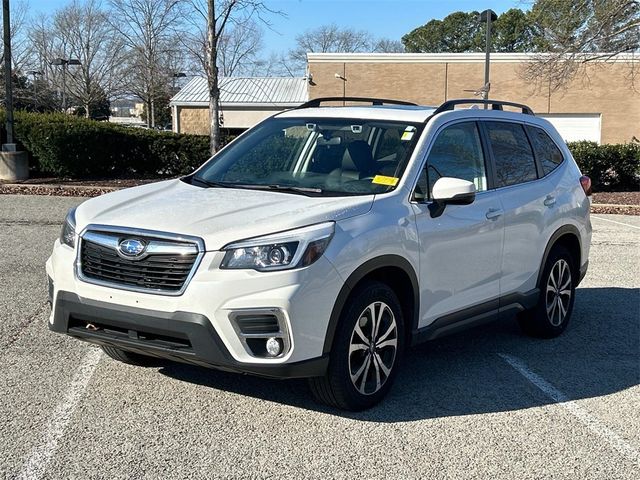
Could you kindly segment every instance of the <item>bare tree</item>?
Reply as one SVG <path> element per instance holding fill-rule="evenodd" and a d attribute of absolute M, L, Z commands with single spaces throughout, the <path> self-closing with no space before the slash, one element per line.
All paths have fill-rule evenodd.
<path fill-rule="evenodd" d="M 80 60 L 81 65 L 76 67 L 69 76 L 67 86 L 70 93 L 83 107 L 87 118 L 91 116 L 92 105 L 121 93 L 124 86 L 123 64 L 124 54 L 122 39 L 116 33 L 108 19 L 108 13 L 102 9 L 101 0 L 86 0 L 82 2 L 73 0 L 70 4 L 57 11 L 54 16 L 53 27 L 54 37 L 58 37 L 67 58 L 75 58 Z"/>
<path fill-rule="evenodd" d="M 191 34 L 183 36 L 189 44 L 185 45 L 193 58 L 198 60 L 207 79 L 209 92 L 210 136 L 210 148 L 212 154 L 216 152 L 221 144 L 220 129 L 220 89 L 219 78 L 221 74 L 233 74 L 251 63 L 247 59 L 254 58 L 261 43 L 261 35 L 257 33 L 257 21 L 269 25 L 265 14 L 281 14 L 279 12 L 269 9 L 262 0 L 187 0 L 194 14 L 190 16 Z M 247 38 L 241 38 L 246 34 Z"/>
<path fill-rule="evenodd" d="M 259 53 L 262 49 L 262 31 L 256 22 L 249 18 L 242 22 L 229 26 L 219 39 L 218 54 L 218 67 L 221 75 L 226 77 L 237 75 L 245 75 L 249 74 L 254 70 L 253 67 L 258 60 Z"/>
<path fill-rule="evenodd" d="M 403 44 L 400 40 L 394 40 L 383 38 L 376 41 L 373 46 L 373 51 L 377 53 L 405 53 L 405 48 Z"/>
<path fill-rule="evenodd" d="M 290 52 L 290 56 L 293 62 L 299 66 L 306 65 L 306 54 L 310 52 L 316 52 L 323 53 L 327 52 L 342 53 L 352 53 L 372 51 L 375 42 L 372 35 L 368 32 L 349 28 L 344 28 L 340 27 L 335 24 L 331 24 L 321 26 L 317 28 L 307 30 L 301 34 L 296 36 L 296 48 Z"/>
<path fill-rule="evenodd" d="M 530 14 L 536 29 L 537 41 L 544 53 L 535 56 L 534 61 L 527 64 L 523 73 L 526 78 L 538 82 L 542 80 L 553 90 L 563 87 L 590 63 L 597 61 L 608 61 L 614 59 L 621 53 L 634 53 L 640 51 L 640 2 L 636 0 L 582 0 L 574 2 L 563 0 L 536 0 Z M 631 79 L 635 77 L 638 67 L 637 59 L 629 61 Z"/>
<path fill-rule="evenodd" d="M 175 36 L 183 21 L 183 2 L 179 0 L 109 0 L 111 7 L 111 24 L 118 33 L 128 52 L 125 60 L 129 81 L 128 90 L 142 100 L 146 109 L 148 126 L 155 127 L 155 103 L 157 98 L 165 96 L 170 87 L 175 59 L 180 57 Z"/>
<path fill-rule="evenodd" d="M 27 0 L 20 0 L 12 4 L 10 22 L 11 20 L 11 50 L 12 70 L 19 72 L 23 70 L 28 63 L 31 53 L 31 45 L 27 34 L 29 5 Z M 4 52 L 0 56 L 0 61 L 4 62 Z"/>

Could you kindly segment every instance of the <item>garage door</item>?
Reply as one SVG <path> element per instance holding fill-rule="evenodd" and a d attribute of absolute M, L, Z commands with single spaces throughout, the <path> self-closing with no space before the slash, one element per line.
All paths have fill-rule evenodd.
<path fill-rule="evenodd" d="M 601 118 L 600 114 L 543 114 L 537 115 L 551 122 L 565 141 L 569 141 L 588 140 L 600 143 L 601 137 Z"/>

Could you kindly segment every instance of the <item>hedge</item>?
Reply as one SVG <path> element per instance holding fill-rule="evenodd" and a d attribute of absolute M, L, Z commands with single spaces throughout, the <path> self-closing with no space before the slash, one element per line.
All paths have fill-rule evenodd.
<path fill-rule="evenodd" d="M 32 172 L 77 178 L 100 177 L 151 177 L 174 176 L 189 173 L 209 158 L 209 137 L 126 127 L 106 122 L 99 122 L 58 113 L 47 114 L 15 112 L 15 137 L 22 148 L 30 153 Z M 4 112 L 0 115 L 4 121 Z"/>
<path fill-rule="evenodd" d="M 613 191 L 638 190 L 640 186 L 640 143 L 608 144 L 599 145 L 594 142 L 580 141 L 578 142 L 569 142 L 568 146 L 583 174 L 588 175 L 592 180 L 592 186 L 595 191 Z"/>

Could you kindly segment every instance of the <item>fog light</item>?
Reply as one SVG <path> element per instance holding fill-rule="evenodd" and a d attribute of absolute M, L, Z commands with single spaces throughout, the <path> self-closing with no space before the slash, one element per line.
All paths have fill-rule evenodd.
<path fill-rule="evenodd" d="M 282 349 L 282 345 L 279 339 L 275 338 L 276 337 L 272 337 L 267 339 L 266 344 L 266 350 L 269 356 L 276 357 L 281 353 Z"/>

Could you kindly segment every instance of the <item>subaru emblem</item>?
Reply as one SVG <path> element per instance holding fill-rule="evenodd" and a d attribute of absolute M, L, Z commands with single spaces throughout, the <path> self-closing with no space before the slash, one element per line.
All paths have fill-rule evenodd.
<path fill-rule="evenodd" d="M 123 239 L 118 245 L 118 250 L 123 256 L 130 257 L 136 257 L 140 255 L 144 252 L 146 248 L 146 244 L 140 240 L 134 239 Z"/>

